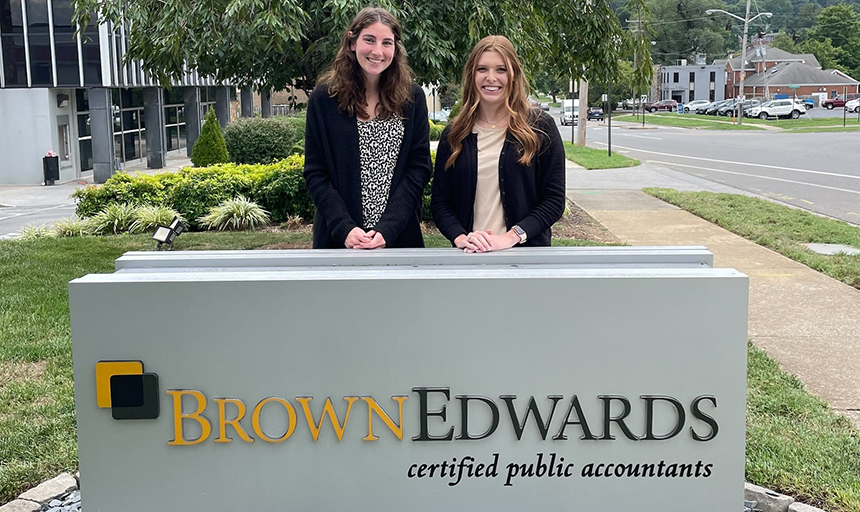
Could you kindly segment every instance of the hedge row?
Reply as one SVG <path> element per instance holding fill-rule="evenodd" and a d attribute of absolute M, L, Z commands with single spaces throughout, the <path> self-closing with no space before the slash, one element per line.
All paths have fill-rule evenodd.
<path fill-rule="evenodd" d="M 224 137 L 230 161 L 240 164 L 268 164 L 287 157 L 293 154 L 300 154 L 304 152 L 305 117 L 273 117 L 271 118 L 240 118 L 228 124 L 224 131 Z"/>
<path fill-rule="evenodd" d="M 90 186 L 76 191 L 71 195 L 77 202 L 76 214 L 80 217 L 90 217 L 101 211 L 109 204 L 124 203 L 139 205 L 167 206 L 177 211 L 188 220 L 192 229 L 198 228 L 197 220 L 223 201 L 240 196 L 249 198 L 270 212 L 273 222 L 284 222 L 291 216 L 300 216 L 309 222 L 313 217 L 314 209 L 303 179 L 304 156 L 296 155 L 268 165 L 220 164 L 202 168 L 187 167 L 175 173 L 163 173 L 151 175 L 117 173 L 101 186 Z"/>
<path fill-rule="evenodd" d="M 187 167 L 175 173 L 162 173 L 153 175 L 117 173 L 101 186 L 92 185 L 75 191 L 72 196 L 77 202 L 76 212 L 78 217 L 85 218 L 94 216 L 112 204 L 165 206 L 175 210 L 188 220 L 190 229 L 198 229 L 197 220 L 223 201 L 243 196 L 255 202 L 270 213 L 273 222 L 281 223 L 294 216 L 299 216 L 307 222 L 312 221 L 315 211 L 303 177 L 304 155 L 295 155 L 280 161 L 266 165 L 220 164 L 202 168 Z M 424 189 L 422 218 L 426 221 L 432 220 L 429 206 L 432 180 Z M 431 151 L 431 157 L 435 162 L 435 151 Z"/>

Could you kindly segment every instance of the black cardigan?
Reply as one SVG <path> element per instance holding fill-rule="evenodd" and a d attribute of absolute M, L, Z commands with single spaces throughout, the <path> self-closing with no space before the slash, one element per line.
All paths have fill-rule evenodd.
<path fill-rule="evenodd" d="M 313 229 L 313 248 L 343 248 L 347 236 L 354 227 L 362 227 L 362 211 L 359 142 L 356 117 L 339 111 L 337 100 L 329 95 L 327 86 L 323 84 L 315 88 L 308 101 L 306 125 L 304 177 L 311 197 L 316 207 Z M 404 107 L 404 133 L 392 180 L 387 206 L 374 229 L 383 235 L 387 247 L 423 247 L 423 237 L 420 228 L 422 198 L 423 190 L 430 178 L 431 171 L 428 112 L 424 92 L 418 85 L 413 84 L 411 102 Z"/>
<path fill-rule="evenodd" d="M 528 166 L 520 163 L 519 142 L 508 132 L 499 159 L 499 181 L 506 226 L 509 231 L 513 225 L 519 225 L 527 234 L 526 246 L 549 246 L 551 242 L 551 227 L 563 214 L 565 203 L 565 155 L 560 135 L 552 117 L 540 111 L 535 111 L 535 119 L 531 122 L 540 140 L 538 152 Z M 442 133 L 436 156 L 434 179 L 432 190 L 431 208 L 434 220 L 441 233 L 453 242 L 457 236 L 473 231 L 474 205 L 477 181 L 477 134 L 471 133 L 463 140 L 462 149 L 453 166 L 446 170 L 444 165 L 452 152 L 448 140 L 450 124 Z"/>

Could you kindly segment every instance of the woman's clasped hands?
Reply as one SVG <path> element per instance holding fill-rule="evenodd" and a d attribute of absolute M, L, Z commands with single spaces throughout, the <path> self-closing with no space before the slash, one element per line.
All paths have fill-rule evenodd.
<path fill-rule="evenodd" d="M 372 249 L 381 248 L 386 246 L 386 242 L 382 234 L 374 230 L 365 231 L 359 227 L 354 227 L 349 233 L 344 243 L 345 247 L 349 249 Z"/>
<path fill-rule="evenodd" d="M 481 253 L 507 249 L 512 247 L 520 241 L 517 235 L 510 232 L 500 235 L 492 235 L 492 228 L 485 231 L 481 230 L 471 232 L 467 234 L 462 234 L 455 238 L 454 242 L 456 247 L 463 249 L 467 253 Z"/>

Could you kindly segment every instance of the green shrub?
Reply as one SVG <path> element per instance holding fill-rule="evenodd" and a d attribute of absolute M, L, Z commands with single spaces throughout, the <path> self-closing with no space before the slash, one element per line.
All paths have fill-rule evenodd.
<path fill-rule="evenodd" d="M 439 125 L 435 124 L 431 119 L 430 122 L 430 141 L 438 141 L 444 128 L 444 125 Z"/>
<path fill-rule="evenodd" d="M 184 217 L 174 210 L 165 206 L 153 206 L 145 205 L 137 208 L 135 214 L 135 219 L 129 228 L 129 233 L 134 234 L 149 232 L 154 232 L 158 225 L 167 226 L 171 223 L 174 217 L 179 217 L 183 224 L 187 223 Z"/>
<path fill-rule="evenodd" d="M 135 205 L 128 203 L 110 203 L 103 210 L 90 219 L 93 233 L 98 234 L 118 234 L 129 231 L 130 226 L 135 222 L 136 209 Z"/>
<path fill-rule="evenodd" d="M 294 124 L 298 122 L 279 117 L 277 118 L 241 118 L 231 123 L 226 127 L 224 135 L 231 162 L 243 164 L 267 164 L 287 157 L 291 155 L 294 144 L 301 139 Z"/>
<path fill-rule="evenodd" d="M 255 180 L 259 179 L 260 172 L 260 166 L 240 166 L 230 163 L 200 168 L 184 168 L 180 171 L 169 194 L 168 203 L 172 208 L 182 214 L 190 223 L 189 227 L 194 228 L 196 220 L 206 214 L 210 209 L 226 200 L 239 196 L 249 196 L 252 192 Z"/>
<path fill-rule="evenodd" d="M 303 112 L 301 115 L 295 116 L 278 117 L 277 119 L 282 119 L 292 125 L 296 132 L 296 139 L 305 139 L 306 117 Z"/>
<path fill-rule="evenodd" d="M 55 238 L 57 234 L 55 230 L 45 224 L 38 226 L 31 224 L 21 228 L 20 239 L 25 240 L 32 240 L 38 238 Z"/>
<path fill-rule="evenodd" d="M 122 172 L 114 174 L 104 185 L 91 185 L 73 192 L 70 196 L 77 201 L 76 214 L 80 218 L 90 217 L 102 211 L 110 203 L 127 203 L 137 205 L 160 205 L 164 203 L 166 196 L 166 190 L 172 186 L 173 175 L 169 173 L 163 173 L 156 175 L 137 174 L 131 175 Z"/>
<path fill-rule="evenodd" d="M 215 164 L 227 162 L 230 160 L 224 138 L 222 134 L 220 125 L 215 114 L 214 109 L 210 109 L 207 113 L 201 131 L 200 135 L 193 146 L 191 160 L 194 165 L 198 167 L 203 167 Z"/>
<path fill-rule="evenodd" d="M 266 167 L 255 187 L 251 197 L 269 211 L 274 222 L 284 222 L 292 216 L 299 216 L 305 219 L 313 219 L 314 213 L 314 206 L 308 192 L 303 176 L 304 157 L 296 155 Z"/>
<path fill-rule="evenodd" d="M 294 144 L 291 150 L 291 155 L 304 155 L 305 149 L 305 139 L 303 138 Z"/>
<path fill-rule="evenodd" d="M 242 196 L 227 200 L 211 209 L 208 214 L 198 219 L 198 223 L 207 229 L 232 230 L 253 229 L 267 225 L 270 220 L 268 212 L 254 202 L 249 200 Z"/>
<path fill-rule="evenodd" d="M 85 218 L 73 217 L 71 218 L 64 218 L 54 223 L 53 228 L 54 232 L 57 237 L 70 237 L 83 236 L 91 233 L 92 229 L 92 222 L 91 218 Z"/>
<path fill-rule="evenodd" d="M 462 102 L 458 101 L 453 107 L 449 113 L 448 119 L 448 123 L 450 124 L 460 112 Z"/>

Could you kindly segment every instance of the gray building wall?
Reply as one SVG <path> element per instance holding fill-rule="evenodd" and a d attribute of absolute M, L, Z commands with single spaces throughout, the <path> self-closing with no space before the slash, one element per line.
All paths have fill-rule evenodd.
<path fill-rule="evenodd" d="M 715 101 L 725 99 L 725 87 L 726 79 L 724 66 L 716 65 L 688 65 L 684 66 L 663 66 L 659 69 L 660 79 L 660 99 L 674 99 L 680 103 L 688 103 L 694 100 L 708 100 Z M 691 83 L 691 73 L 693 78 Z"/>
<path fill-rule="evenodd" d="M 60 154 L 59 126 L 62 122 L 68 126 L 70 141 L 70 160 L 60 162 L 60 181 L 74 180 L 77 157 L 77 142 L 71 101 L 64 107 L 57 107 L 57 93 L 70 94 L 69 90 L 39 88 L 40 89 L 5 89 L 0 96 L 0 178 L 0 184 L 35 184 L 43 182 L 42 159 L 49 150 Z"/>

